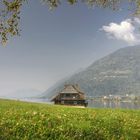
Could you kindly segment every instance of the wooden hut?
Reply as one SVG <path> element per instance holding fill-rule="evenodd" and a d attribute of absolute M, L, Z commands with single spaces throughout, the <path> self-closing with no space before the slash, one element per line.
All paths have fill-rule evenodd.
<path fill-rule="evenodd" d="M 65 85 L 63 90 L 56 95 L 52 100 L 52 102 L 53 100 L 55 104 L 68 105 L 72 105 L 77 106 L 75 105 L 80 106 L 87 106 L 88 103 L 87 102 L 85 98 L 85 97 L 84 93 L 80 90 L 78 85 Z"/>

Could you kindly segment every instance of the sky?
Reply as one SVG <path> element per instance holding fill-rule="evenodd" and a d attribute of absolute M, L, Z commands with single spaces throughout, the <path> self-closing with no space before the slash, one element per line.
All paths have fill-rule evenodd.
<path fill-rule="evenodd" d="M 60 5 L 57 9 L 50 11 L 47 6 L 42 4 L 38 1 L 31 0 L 23 6 L 21 13 L 21 22 L 20 20 L 21 36 L 19 37 L 11 38 L 8 43 L 6 47 L 0 46 L 0 96 L 4 96 L 10 94 L 17 93 L 18 90 L 26 90 L 30 89 L 37 90 L 43 92 L 46 90 L 58 81 L 76 72 L 85 68 L 91 64 L 96 60 L 120 48 L 132 45 L 136 45 L 140 43 L 140 35 L 137 28 L 140 23 L 140 20 L 137 18 L 132 18 L 130 11 L 126 9 L 117 11 L 113 11 L 109 9 L 95 8 L 90 8 L 83 4 L 78 4 L 71 6 L 65 3 L 65 4 Z"/>

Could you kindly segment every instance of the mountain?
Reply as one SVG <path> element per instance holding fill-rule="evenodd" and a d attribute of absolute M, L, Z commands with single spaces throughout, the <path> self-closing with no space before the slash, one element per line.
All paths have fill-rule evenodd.
<path fill-rule="evenodd" d="M 84 70 L 73 75 L 67 79 L 61 81 L 57 83 L 52 87 L 46 91 L 42 94 L 42 98 L 52 98 L 59 91 L 63 88 L 64 84 L 79 84 L 80 88 L 85 92 L 87 96 L 91 96 L 110 95 L 122 95 L 129 94 L 140 95 L 140 46 L 130 46 L 132 47 L 127 47 L 120 49 L 113 53 L 99 60 L 98 60 Z"/>

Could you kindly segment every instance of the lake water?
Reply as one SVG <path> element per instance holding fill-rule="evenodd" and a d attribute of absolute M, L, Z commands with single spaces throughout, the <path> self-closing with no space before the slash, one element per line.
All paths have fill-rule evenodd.
<path fill-rule="evenodd" d="M 140 102 L 122 102 L 108 101 L 97 101 L 89 100 L 88 103 L 88 107 L 91 108 L 117 108 L 132 109 L 140 109 Z M 52 104 L 54 103 L 47 101 L 49 100 L 43 99 L 23 99 L 23 101 L 36 102 L 41 103 L 45 103 Z"/>
<path fill-rule="evenodd" d="M 95 101 L 89 100 L 88 103 L 88 107 L 99 108 L 117 108 L 132 109 L 140 109 L 140 102 L 125 102 L 117 101 L 119 102 L 113 101 Z"/>

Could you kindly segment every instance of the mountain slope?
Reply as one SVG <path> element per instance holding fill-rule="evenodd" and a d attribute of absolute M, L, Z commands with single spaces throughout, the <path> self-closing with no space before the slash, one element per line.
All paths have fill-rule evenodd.
<path fill-rule="evenodd" d="M 42 97 L 45 98 L 50 98 L 55 95 L 58 91 L 62 89 L 64 84 L 66 83 L 70 83 L 75 84 L 73 83 L 79 84 L 82 90 L 89 96 L 94 96 L 107 95 L 111 94 L 114 95 L 118 95 L 131 94 L 140 95 L 140 46 L 136 46 L 132 47 L 127 47 L 119 50 L 95 62 L 83 71 L 80 72 L 75 74 L 69 78 L 64 80 L 64 81 L 59 82 L 55 85 L 45 92 L 44 92 Z"/>

